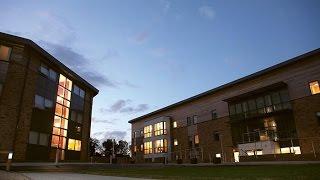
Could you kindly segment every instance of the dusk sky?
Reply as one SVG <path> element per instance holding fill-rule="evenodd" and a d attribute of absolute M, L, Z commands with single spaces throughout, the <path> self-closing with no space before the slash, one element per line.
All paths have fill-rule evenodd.
<path fill-rule="evenodd" d="M 80 1 L 76 0 L 60 1 L 45 1 L 35 0 L 17 1 L 13 0 L 7 1 L 1 0 L 1 10 L 0 31 L 24 37 L 31 39 L 73 70 L 98 88 L 101 92 L 95 97 L 93 108 L 92 136 L 100 139 L 109 138 L 125 139 L 130 141 L 130 127 L 129 120 L 237 79 L 304 53 L 320 47 L 320 0 L 250 0 L 234 1 L 224 0 L 217 1 L 193 0 L 179 0 L 175 1 L 161 0 L 132 0 Z"/>

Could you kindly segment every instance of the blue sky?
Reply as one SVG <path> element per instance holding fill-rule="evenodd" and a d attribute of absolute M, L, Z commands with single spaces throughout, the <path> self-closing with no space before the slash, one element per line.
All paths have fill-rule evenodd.
<path fill-rule="evenodd" d="M 19 1 L 12 0 L 8 1 L 0 0 L 2 17 L 0 21 L 0 31 L 30 38 L 93 84 L 101 91 L 94 101 L 93 111 L 92 136 L 100 139 L 112 137 L 125 139 L 130 141 L 130 125 L 126 122 L 133 118 L 155 110 L 252 73 L 306 52 L 320 47 L 320 0 L 270 0 L 266 1 L 250 0 L 226 0 L 214 1 L 196 0 L 192 1 L 144 0 L 136 0 L 80 1 L 76 0 L 62 1 L 41 1 L 37 0 Z"/>

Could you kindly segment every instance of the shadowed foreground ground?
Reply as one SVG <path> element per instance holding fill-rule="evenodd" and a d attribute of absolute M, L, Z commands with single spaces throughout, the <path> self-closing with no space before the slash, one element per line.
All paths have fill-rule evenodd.
<path fill-rule="evenodd" d="M 320 179 L 320 164 L 314 164 L 312 165 L 284 165 L 252 166 L 223 166 L 201 167 L 177 167 L 173 166 L 165 167 L 156 167 L 144 168 L 140 167 L 120 168 L 111 168 L 107 169 L 103 168 L 91 168 L 84 170 L 79 171 L 79 173 L 83 173 L 105 175 L 114 176 L 137 177 L 149 178 L 164 179 Z"/>

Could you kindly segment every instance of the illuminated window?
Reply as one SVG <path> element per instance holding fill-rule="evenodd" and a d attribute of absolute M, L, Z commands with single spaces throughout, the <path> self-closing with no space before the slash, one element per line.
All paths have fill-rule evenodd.
<path fill-rule="evenodd" d="M 245 152 L 247 153 L 248 156 L 253 156 L 254 155 L 254 151 L 250 150 Z"/>
<path fill-rule="evenodd" d="M 262 150 L 257 150 L 256 153 L 256 155 L 263 155 L 263 154 Z"/>
<path fill-rule="evenodd" d="M 152 136 L 152 125 L 147 125 L 149 126 L 145 126 L 144 129 L 144 137 L 147 138 Z"/>
<path fill-rule="evenodd" d="M 67 140 L 66 139 L 68 127 L 69 109 L 70 105 L 71 93 L 72 81 L 68 79 L 64 76 L 60 74 L 59 79 L 59 83 L 57 93 L 57 98 L 55 112 L 54 123 L 53 125 L 51 145 L 53 147 L 64 149 L 66 148 L 66 144 Z M 73 148 L 73 150 L 80 149 L 81 147 L 81 142 L 76 142 Z"/>
<path fill-rule="evenodd" d="M 174 139 L 174 146 L 178 146 L 178 140 L 176 139 Z"/>
<path fill-rule="evenodd" d="M 12 48 L 6 46 L 0 45 L 0 60 L 7 61 L 9 61 Z"/>
<path fill-rule="evenodd" d="M 154 126 L 155 137 L 156 136 L 163 135 L 167 133 L 166 130 L 166 122 L 158 122 L 160 123 L 156 123 Z"/>
<path fill-rule="evenodd" d="M 81 150 L 81 141 L 80 140 L 70 139 L 68 141 L 68 150 L 72 150 L 79 151 Z"/>
<path fill-rule="evenodd" d="M 137 146 L 134 146 L 133 151 L 136 152 L 137 152 Z"/>
<path fill-rule="evenodd" d="M 219 153 L 214 155 L 217 157 L 215 158 L 221 158 L 221 154 Z"/>
<path fill-rule="evenodd" d="M 152 141 L 148 141 L 150 142 L 145 142 L 144 145 L 144 154 L 152 154 Z"/>
<path fill-rule="evenodd" d="M 319 82 L 318 81 L 314 81 L 314 82 L 309 83 L 310 89 L 312 94 L 314 95 L 315 94 L 319 94 L 320 93 Z"/>
<path fill-rule="evenodd" d="M 194 138 L 194 142 L 195 144 L 199 144 L 199 135 L 195 135 Z"/>
<path fill-rule="evenodd" d="M 142 143 L 140 146 L 140 151 L 143 152 L 143 147 L 144 147 Z"/>
<path fill-rule="evenodd" d="M 168 146 L 167 145 L 167 140 L 165 139 L 159 139 L 161 140 L 156 140 L 155 143 L 155 151 L 153 152 L 158 153 L 166 153 L 167 151 Z"/>
<path fill-rule="evenodd" d="M 174 121 L 173 124 L 173 128 L 177 128 L 177 121 Z"/>

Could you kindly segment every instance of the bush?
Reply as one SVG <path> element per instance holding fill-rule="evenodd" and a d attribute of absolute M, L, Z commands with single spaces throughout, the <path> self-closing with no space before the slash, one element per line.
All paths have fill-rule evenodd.
<path fill-rule="evenodd" d="M 183 163 L 182 159 L 177 159 L 177 164 L 182 164 Z"/>
<path fill-rule="evenodd" d="M 191 164 L 197 164 L 198 162 L 197 163 L 197 158 L 193 158 L 190 160 Z"/>

